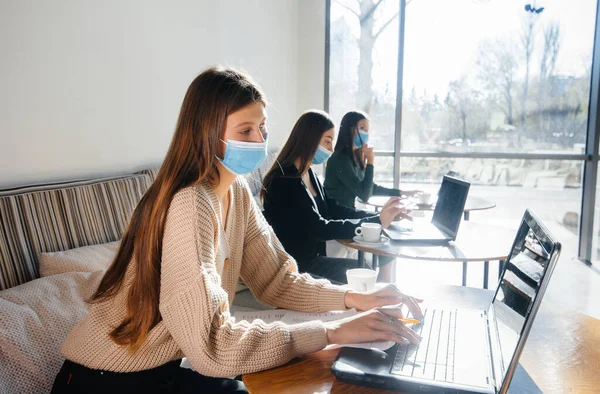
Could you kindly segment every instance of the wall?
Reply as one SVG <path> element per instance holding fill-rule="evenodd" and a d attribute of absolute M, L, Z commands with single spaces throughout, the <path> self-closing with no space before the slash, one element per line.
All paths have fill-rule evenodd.
<path fill-rule="evenodd" d="M 269 114 L 272 147 L 281 146 L 299 113 L 306 108 L 323 106 L 323 67 L 325 3 L 319 0 L 290 0 L 164 1 L 118 0 L 96 1 L 63 0 L 49 1 L 23 0 L 3 0 L 0 6 L 0 188 L 36 183 L 127 173 L 160 163 L 169 144 L 184 93 L 192 79 L 204 68 L 216 64 L 243 68 L 261 83 L 270 101 Z"/>
<path fill-rule="evenodd" d="M 311 108 L 324 109 L 324 94 L 325 72 L 324 66 L 325 60 L 325 36 L 326 2 L 323 0 L 301 0 L 298 12 L 298 51 L 299 55 L 297 60 L 298 70 L 298 103 L 299 113 Z"/>

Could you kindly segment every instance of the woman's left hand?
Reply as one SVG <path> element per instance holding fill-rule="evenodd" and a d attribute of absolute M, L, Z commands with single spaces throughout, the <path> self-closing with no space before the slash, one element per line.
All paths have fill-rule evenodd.
<path fill-rule="evenodd" d="M 359 292 L 349 291 L 346 295 L 345 301 L 348 308 L 353 308 L 364 311 L 383 306 L 400 304 L 401 303 L 406 304 L 409 310 L 415 319 L 422 319 L 423 313 L 419 304 L 424 300 L 403 294 L 394 284 L 387 284 L 386 286 L 379 289 L 366 292 Z"/>

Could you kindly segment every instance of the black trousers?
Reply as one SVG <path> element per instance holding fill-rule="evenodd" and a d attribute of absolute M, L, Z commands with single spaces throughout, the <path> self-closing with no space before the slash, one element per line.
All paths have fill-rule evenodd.
<path fill-rule="evenodd" d="M 175 360 L 155 368 L 136 372 L 118 373 L 91 369 L 71 361 L 66 360 L 56 377 L 51 394 L 73 393 L 108 394 L 133 393 L 156 394 L 185 393 L 248 393 L 243 383 L 233 379 L 206 377 L 190 369 L 180 367 L 181 360 Z"/>

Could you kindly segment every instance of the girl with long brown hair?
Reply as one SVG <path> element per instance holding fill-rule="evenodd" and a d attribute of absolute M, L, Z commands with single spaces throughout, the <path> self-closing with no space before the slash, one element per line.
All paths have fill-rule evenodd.
<path fill-rule="evenodd" d="M 370 294 L 356 293 L 298 273 L 295 262 L 286 253 L 257 208 L 245 180 L 237 175 L 250 172 L 260 166 L 267 153 L 266 98 L 258 86 L 247 76 L 231 69 L 211 68 L 200 74 L 190 85 L 184 99 L 172 142 L 155 181 L 135 210 L 116 257 L 91 299 L 89 314 L 73 328 L 61 348 L 66 360 L 55 380 L 53 393 L 97 392 L 112 393 L 247 392 L 240 381 L 226 378 L 270 368 L 284 363 L 297 356 L 322 349 L 329 343 L 344 343 L 382 339 L 417 342 L 420 337 L 393 318 L 402 316 L 397 303 L 406 302 L 418 317 L 420 310 L 415 299 L 404 295 L 394 288 Z M 242 279 L 260 301 L 273 306 L 304 311 L 323 311 L 347 308 L 356 308 L 367 311 L 349 320 L 331 323 L 314 322 L 294 324 L 237 321 L 229 314 L 238 278 Z M 179 367 L 182 357 L 187 357 L 194 370 Z"/>
<path fill-rule="evenodd" d="M 390 201 L 382 210 L 381 214 L 359 210 L 341 205 L 329 196 L 312 168 L 312 164 L 321 164 L 332 153 L 335 136 L 334 124 L 327 112 L 316 110 L 308 110 L 300 116 L 273 166 L 264 178 L 262 195 L 264 206 L 264 214 L 288 253 L 294 257 L 297 262 L 300 272 L 306 272 L 339 282 L 346 283 L 346 270 L 357 266 L 357 259 L 327 257 L 326 241 L 340 239 L 350 239 L 355 236 L 355 230 L 363 224 L 369 222 L 381 224 L 383 228 L 387 227 L 396 216 L 406 212 L 398 199 Z M 380 258 L 379 281 L 392 282 L 393 263 L 394 259 Z"/>

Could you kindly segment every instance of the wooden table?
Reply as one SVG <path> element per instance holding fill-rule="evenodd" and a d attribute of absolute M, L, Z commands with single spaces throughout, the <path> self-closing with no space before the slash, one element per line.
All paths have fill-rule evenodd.
<path fill-rule="evenodd" d="M 491 209 L 495 207 L 496 203 L 486 199 L 468 194 L 464 209 L 464 219 L 468 221 L 470 217 L 470 212 L 474 211 Z M 389 196 L 372 196 L 368 201 L 364 201 L 358 198 L 357 197 L 357 202 L 374 207 L 378 211 L 385 205 L 390 198 Z M 417 208 L 413 210 L 430 211 L 434 210 L 435 206 L 431 204 L 418 204 Z"/>
<path fill-rule="evenodd" d="M 543 302 L 526 344 L 520 361 L 526 373 L 514 377 L 509 392 L 531 393 L 536 392 L 551 393 L 597 393 L 600 388 L 600 320 L 576 313 L 570 312 Z M 242 376 L 243 380 L 250 393 L 268 394 L 273 393 L 283 394 L 290 393 L 298 394 L 307 393 L 348 393 L 375 394 L 392 393 L 391 391 L 362 387 L 337 381 L 329 369 L 340 350 L 330 350 L 317 352 L 294 360 L 284 366 L 261 372 Z M 441 286 L 421 294 L 437 305 L 450 305 L 459 307 L 483 309 L 491 302 L 494 292 L 487 290 L 455 286 Z"/>
<path fill-rule="evenodd" d="M 445 246 L 407 246 L 406 243 L 390 241 L 389 243 L 375 247 L 357 243 L 351 240 L 337 240 L 342 244 L 351 248 L 381 256 L 441 262 L 463 262 L 463 286 L 466 285 L 467 262 L 484 262 L 483 288 L 488 288 L 489 266 L 489 261 L 500 261 L 499 271 L 501 272 L 502 264 L 509 252 L 517 230 L 512 230 L 502 227 L 464 221 L 460 225 L 457 239 Z"/>

